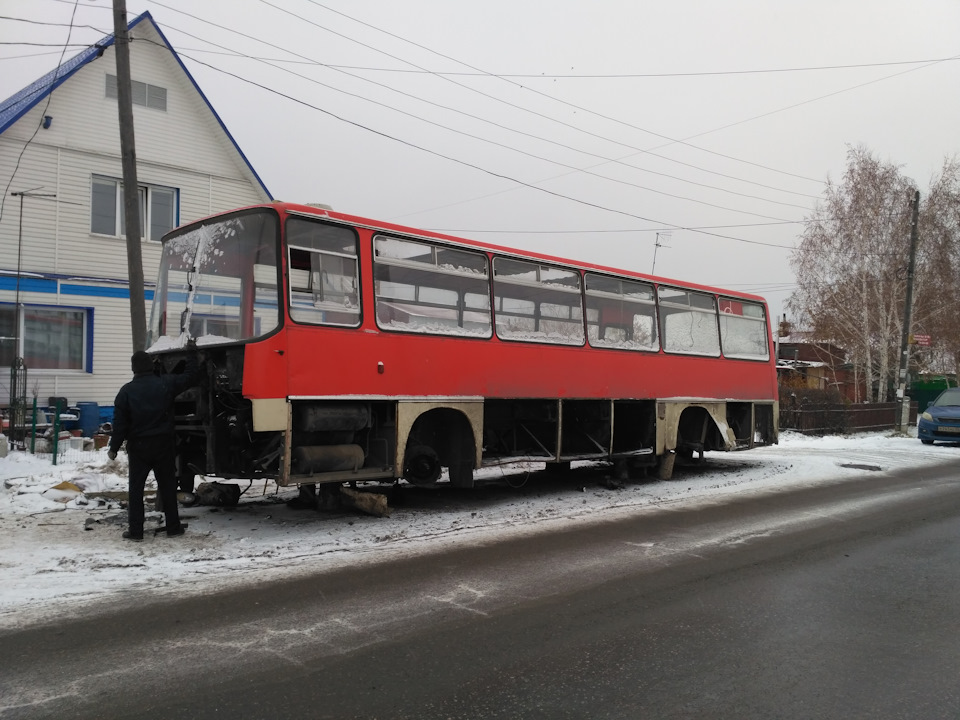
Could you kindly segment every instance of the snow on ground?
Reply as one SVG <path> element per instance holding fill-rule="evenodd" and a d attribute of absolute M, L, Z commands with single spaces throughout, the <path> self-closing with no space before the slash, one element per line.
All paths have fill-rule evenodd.
<path fill-rule="evenodd" d="M 60 616 L 90 612 L 108 602 L 115 604 L 144 596 L 200 594 L 246 583 L 260 583 L 301 573 L 378 561 L 465 543 L 487 542 L 509 535 L 537 532 L 574 523 L 598 522 L 670 506 L 722 501 L 725 494 L 760 493 L 840 481 L 866 472 L 939 464 L 960 457 L 960 446 L 922 446 L 913 430 L 913 437 L 898 437 L 885 433 L 810 438 L 785 431 L 778 446 L 736 453 L 708 453 L 703 465 L 679 468 L 672 481 L 642 480 L 610 483 L 608 466 L 584 464 L 565 476 L 547 476 L 541 463 L 478 471 L 478 489 L 460 490 L 440 485 L 428 489 L 402 485 L 389 491 L 391 517 L 380 518 L 349 512 L 323 514 L 286 505 L 298 492 L 263 482 L 238 483 L 245 491 L 238 506 L 231 508 L 200 506 L 181 508 L 181 518 L 190 525 L 185 535 L 175 538 L 152 534 L 163 516 L 148 511 L 144 542 L 136 543 L 120 538 L 125 525 L 126 455 L 111 463 L 103 451 L 85 454 L 89 460 L 52 465 L 50 460 L 15 451 L 0 460 L 0 629 Z"/>

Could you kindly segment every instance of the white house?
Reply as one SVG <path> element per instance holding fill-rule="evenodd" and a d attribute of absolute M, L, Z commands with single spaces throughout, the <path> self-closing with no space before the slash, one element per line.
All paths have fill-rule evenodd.
<path fill-rule="evenodd" d="M 126 249 L 121 216 L 121 154 L 118 123 L 114 37 L 110 35 L 0 104 L 0 187 L 6 187 L 0 227 L 0 406 L 9 400 L 9 368 L 17 356 L 23 357 L 27 368 L 27 401 L 34 393 L 42 406 L 53 396 L 110 406 L 120 385 L 130 378 L 129 358 L 132 348 Z M 219 211 L 271 200 L 271 195 L 149 13 L 143 13 L 129 24 L 138 181 L 140 187 L 142 250 L 148 315 L 160 251 L 159 238 L 173 227 Z"/>

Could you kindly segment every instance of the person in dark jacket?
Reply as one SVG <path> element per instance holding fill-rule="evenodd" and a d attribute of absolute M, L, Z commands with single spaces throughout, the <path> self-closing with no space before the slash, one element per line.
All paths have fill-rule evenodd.
<path fill-rule="evenodd" d="M 120 389 L 115 399 L 113 429 L 108 455 L 112 461 L 125 440 L 129 462 L 128 482 L 129 496 L 129 529 L 123 532 L 123 538 L 138 541 L 143 539 L 144 519 L 145 515 L 143 497 L 146 478 L 150 470 L 154 472 L 165 517 L 166 532 L 169 538 L 182 535 L 187 525 L 180 522 L 176 492 L 174 399 L 187 388 L 197 383 L 200 373 L 195 342 L 191 340 L 188 344 L 188 357 L 184 373 L 159 376 L 154 373 L 153 357 L 143 351 L 136 351 L 131 359 L 134 378 Z"/>

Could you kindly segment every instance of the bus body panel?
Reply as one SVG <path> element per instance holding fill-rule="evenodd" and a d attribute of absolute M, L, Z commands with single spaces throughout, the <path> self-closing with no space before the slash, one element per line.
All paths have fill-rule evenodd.
<path fill-rule="evenodd" d="M 501 397 L 630 398 L 692 397 L 749 400 L 775 398 L 777 390 L 772 362 L 707 358 L 693 356 L 597 349 L 585 353 L 583 348 L 488 340 L 474 340 L 363 330 L 324 329 L 324 343 L 318 346 L 313 328 L 289 327 L 287 331 L 289 350 L 288 395 L 467 396 Z M 276 377 L 261 377 L 263 389 L 256 383 L 249 387 L 250 396 L 259 396 L 278 381 Z"/>
<path fill-rule="evenodd" d="M 170 348 L 177 330 L 165 326 L 167 318 L 186 317 L 195 327 L 239 334 L 235 342 L 200 343 L 210 362 L 205 386 L 181 402 L 180 476 L 196 471 L 229 476 L 268 476 L 286 484 L 404 477 L 414 482 L 435 482 L 444 466 L 454 485 L 471 486 L 473 468 L 527 458 L 562 464 L 574 459 L 602 458 L 642 467 L 658 464 L 660 477 L 670 477 L 675 454 L 776 443 L 778 429 L 776 365 L 767 306 L 761 297 L 449 237 L 301 206 L 277 203 L 213 217 L 174 232 L 169 272 L 191 285 L 176 290 L 162 268 L 155 305 L 169 293 L 173 307 L 154 307 L 155 327 L 166 340 L 155 348 L 168 372 L 175 369 L 182 353 Z M 716 329 L 724 327 L 722 312 L 744 315 L 747 304 L 754 308 L 749 342 L 766 340 L 766 359 L 737 359 L 714 355 L 599 347 L 501 339 L 491 324 L 488 338 L 379 328 L 375 301 L 374 246 L 383 238 L 413 238 L 448 255 L 462 248 L 483 253 L 491 317 L 497 316 L 494 261 L 503 256 L 520 265 L 537 260 L 576 281 L 578 294 L 580 315 L 568 323 L 590 323 L 584 306 L 589 278 L 624 280 L 631 288 L 664 286 L 676 295 L 709 296 Z M 358 279 L 346 312 L 322 296 L 313 311 L 309 291 L 299 290 L 300 323 L 291 317 L 294 279 L 324 287 L 325 261 L 356 263 Z M 355 239 L 355 254 L 284 241 L 287 217 L 329 221 Z M 208 265 L 204 288 L 207 316 L 193 308 L 194 285 L 201 270 L 201 250 Z M 620 308 L 600 305 L 602 322 L 624 323 Z M 429 271 L 478 279 L 439 261 Z M 426 271 L 401 258 L 393 263 L 413 277 Z M 188 259 L 189 240 L 199 247 L 196 264 Z M 343 319 L 340 325 L 320 324 L 329 314 Z M 236 253 L 220 252 L 236 239 Z M 216 308 L 237 308 L 221 317 Z M 666 312 L 656 305 L 654 320 Z"/>

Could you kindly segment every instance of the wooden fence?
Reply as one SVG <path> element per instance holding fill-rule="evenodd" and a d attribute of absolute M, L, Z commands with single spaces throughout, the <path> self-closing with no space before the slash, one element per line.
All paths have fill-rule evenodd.
<path fill-rule="evenodd" d="M 901 408 L 900 402 L 864 404 L 791 404 L 781 402 L 780 411 L 780 430 L 788 429 L 811 435 L 833 434 L 858 431 L 892 429 L 897 426 Z M 918 406 L 917 402 L 911 402 L 909 424 L 916 424 Z"/>

